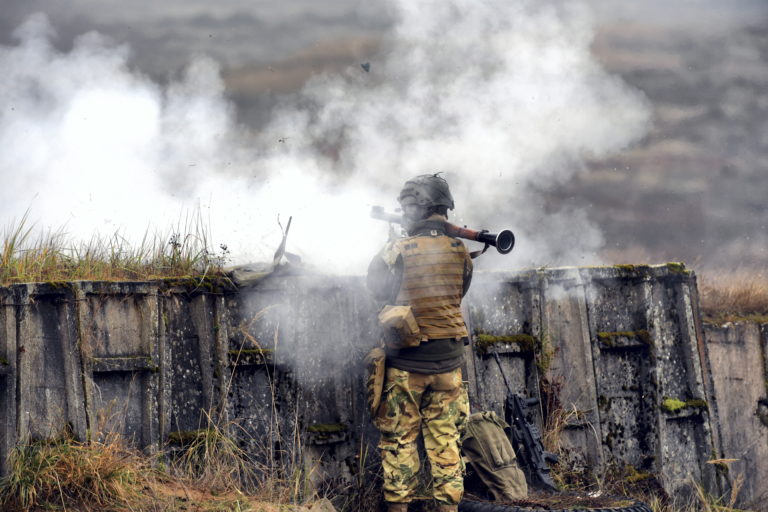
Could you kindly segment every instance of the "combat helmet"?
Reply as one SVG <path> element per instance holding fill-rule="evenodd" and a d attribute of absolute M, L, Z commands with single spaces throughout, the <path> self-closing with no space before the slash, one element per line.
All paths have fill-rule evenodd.
<path fill-rule="evenodd" d="M 402 207 L 413 205 L 417 205 L 429 210 L 441 210 L 454 209 L 454 201 L 449 188 L 448 184 L 445 179 L 438 175 L 441 173 L 427 174 L 417 176 L 406 181 L 398 197 L 398 200 Z"/>

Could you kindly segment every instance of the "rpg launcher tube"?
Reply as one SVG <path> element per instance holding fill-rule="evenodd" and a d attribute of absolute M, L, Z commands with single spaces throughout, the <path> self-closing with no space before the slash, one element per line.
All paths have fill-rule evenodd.
<path fill-rule="evenodd" d="M 497 234 L 491 233 L 486 230 L 479 231 L 460 227 L 446 222 L 446 233 L 448 236 L 461 238 L 476 241 L 496 247 L 497 251 L 502 254 L 507 254 L 513 249 L 515 242 L 515 236 L 511 230 L 502 230 Z M 392 213 L 387 212 L 380 206 L 373 206 L 371 212 L 371 217 L 388 222 L 402 225 L 402 216 Z"/>

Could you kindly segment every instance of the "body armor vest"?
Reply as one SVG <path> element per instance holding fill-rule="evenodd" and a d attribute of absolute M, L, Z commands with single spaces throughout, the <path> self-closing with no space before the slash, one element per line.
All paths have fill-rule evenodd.
<path fill-rule="evenodd" d="M 462 241 L 438 233 L 431 236 L 416 236 L 398 240 L 398 248 L 403 260 L 403 278 L 397 298 L 397 304 L 410 305 L 424 339 L 462 338 L 468 335 L 460 308 L 464 281 L 464 272 L 467 252 Z"/>

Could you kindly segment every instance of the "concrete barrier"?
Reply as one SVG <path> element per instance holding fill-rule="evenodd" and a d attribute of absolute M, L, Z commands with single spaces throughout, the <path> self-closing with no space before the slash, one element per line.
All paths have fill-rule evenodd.
<path fill-rule="evenodd" d="M 712 325 L 705 326 L 709 359 L 711 366 L 719 420 L 718 424 L 722 441 L 718 454 L 719 458 L 736 460 L 725 465 L 731 479 L 744 479 L 741 494 L 741 501 L 758 510 L 768 510 L 765 500 L 768 496 L 768 396 L 767 392 L 768 378 L 766 371 L 768 365 L 768 324 L 742 323 L 730 323 L 722 326 Z"/>
<path fill-rule="evenodd" d="M 485 334 L 488 341 L 501 340 L 500 346 L 492 348 L 508 356 L 509 372 L 518 376 L 516 386 L 535 396 L 540 390 L 541 376 L 556 389 L 561 409 L 569 413 L 562 438 L 573 466 L 590 468 L 598 473 L 629 471 L 639 474 L 656 474 L 667 492 L 678 495 L 691 492 L 692 481 L 714 491 L 723 487 L 712 465 L 707 464 L 718 441 L 713 433 L 708 391 L 699 350 L 705 344 L 695 326 L 699 308 L 691 296 L 695 291 L 695 276 L 678 265 L 663 266 L 627 266 L 581 269 L 554 269 L 516 274 L 485 276 L 470 296 L 474 332 Z M 481 355 L 476 362 L 477 392 L 483 406 L 500 411 L 504 389 L 492 359 Z M 525 364 L 515 362 L 523 352 L 502 341 L 521 334 L 532 336 L 540 356 L 537 362 L 529 355 Z M 689 405 L 675 410 L 668 406 L 672 399 Z"/>
<path fill-rule="evenodd" d="M 80 438 L 105 430 L 120 432 L 148 451 L 168 450 L 212 420 L 227 426 L 245 449 L 264 462 L 304 468 L 315 488 L 351 481 L 376 459 L 372 445 L 378 437 L 365 411 L 362 358 L 377 337 L 374 313 L 377 309 L 360 278 L 293 273 L 286 267 L 236 291 L 212 280 L 123 283 L 83 282 L 17 285 L 0 289 L 0 457 L 7 472 L 6 458 L 12 447 L 26 439 L 52 437 L 66 428 Z M 534 415 L 541 427 L 555 405 L 569 413 L 561 438 L 573 464 L 598 473 L 625 470 L 656 474 L 668 493 L 687 493 L 693 480 L 715 493 L 726 490 L 729 476 L 707 461 L 733 447 L 739 431 L 718 429 L 718 406 L 731 399 L 717 364 L 711 364 L 699 317 L 695 276 L 677 264 L 654 266 L 550 269 L 512 273 L 477 273 L 465 304 L 473 337 L 465 370 L 474 407 L 501 412 L 506 392 L 493 352 L 498 353 L 513 390 L 550 403 Z M 764 369 L 761 378 L 744 383 L 754 399 L 764 392 Z M 765 484 L 755 479 L 748 489 L 750 497 L 764 491 Z M 761 430 L 763 424 L 753 422 L 743 428 Z"/>

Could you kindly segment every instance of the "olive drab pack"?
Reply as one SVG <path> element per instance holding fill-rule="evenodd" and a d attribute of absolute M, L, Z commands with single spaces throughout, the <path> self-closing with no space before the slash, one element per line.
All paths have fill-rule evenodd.
<path fill-rule="evenodd" d="M 397 250 L 403 259 L 403 272 L 402 283 L 396 299 L 397 303 L 411 306 L 423 339 L 463 338 L 468 335 L 461 311 L 461 301 L 463 293 L 465 266 L 469 258 L 466 248 L 461 241 L 434 231 L 432 235 L 403 238 L 395 242 Z"/>
<path fill-rule="evenodd" d="M 386 354 L 382 348 L 376 347 L 367 354 L 365 359 L 366 371 L 366 394 L 367 402 L 371 415 L 375 416 L 381 402 L 386 374 Z"/>
<path fill-rule="evenodd" d="M 462 438 L 462 451 L 465 461 L 467 461 L 496 501 L 507 501 L 518 500 L 526 497 L 528 493 L 528 488 L 524 473 L 519 467 L 516 456 L 507 433 L 509 425 L 492 411 L 486 411 L 473 414 L 468 419 L 465 432 Z"/>
<path fill-rule="evenodd" d="M 422 336 L 418 324 L 410 306 L 400 306 L 386 305 L 381 311 L 378 316 L 379 322 L 384 331 L 384 339 L 385 343 L 389 348 L 396 349 L 419 346 L 422 340 Z"/>

